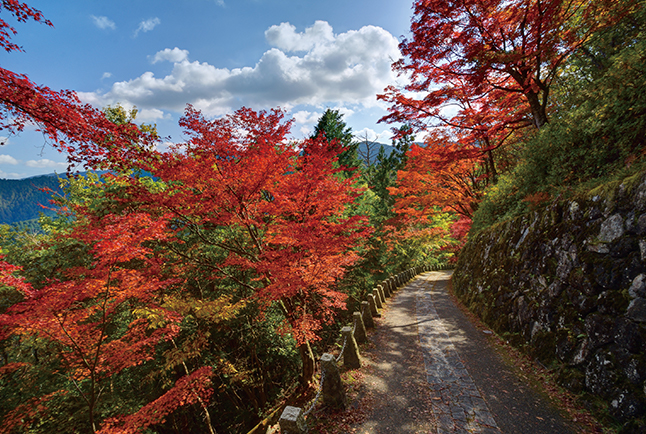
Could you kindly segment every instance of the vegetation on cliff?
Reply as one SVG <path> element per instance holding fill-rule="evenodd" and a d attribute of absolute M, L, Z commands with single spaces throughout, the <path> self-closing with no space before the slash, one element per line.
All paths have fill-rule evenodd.
<path fill-rule="evenodd" d="M 397 212 L 423 218 L 436 212 L 450 210 L 462 216 L 462 226 L 472 221 L 476 232 L 500 220 L 525 212 L 554 197 L 639 170 L 643 165 L 646 107 L 644 73 L 646 15 L 643 1 L 544 1 L 503 2 L 493 0 L 485 2 L 416 1 L 411 37 L 399 45 L 405 57 L 395 64 L 395 69 L 412 77 L 411 83 L 403 88 L 390 87 L 380 98 L 390 103 L 390 114 L 382 120 L 389 122 L 406 122 L 426 135 L 424 144 L 411 149 L 409 163 L 400 174 L 398 186 L 391 191 L 398 196 Z"/>
<path fill-rule="evenodd" d="M 477 231 L 503 219 L 529 211 L 537 205 L 558 197 L 565 198 L 614 180 L 619 180 L 645 169 L 644 154 L 646 143 L 646 81 L 644 71 L 646 56 L 646 12 L 641 6 L 615 26 L 596 33 L 567 63 L 555 86 L 550 123 L 535 134 L 520 142 L 514 154 L 516 164 L 502 176 L 497 184 L 486 191 L 483 201 L 474 219 L 474 226 Z"/>

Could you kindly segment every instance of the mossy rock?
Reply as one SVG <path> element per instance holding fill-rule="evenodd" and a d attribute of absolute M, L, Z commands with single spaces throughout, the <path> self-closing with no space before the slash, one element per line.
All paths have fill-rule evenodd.
<path fill-rule="evenodd" d="M 555 352 L 556 340 L 555 332 L 541 330 L 534 333 L 534 335 L 531 340 L 531 345 L 529 346 L 530 354 L 545 365 L 549 365 L 556 360 Z"/>
<path fill-rule="evenodd" d="M 585 388 L 585 374 L 575 367 L 571 367 L 562 365 L 558 371 L 556 377 L 558 384 L 570 391 L 576 394 L 583 392 Z"/>

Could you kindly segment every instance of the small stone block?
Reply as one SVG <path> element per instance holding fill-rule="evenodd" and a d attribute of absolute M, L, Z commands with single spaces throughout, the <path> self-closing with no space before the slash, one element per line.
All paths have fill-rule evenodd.
<path fill-rule="evenodd" d="M 384 288 L 384 295 L 389 298 L 392 296 L 392 292 L 389 281 L 388 280 L 384 280 L 382 283 L 382 287 Z"/>
<path fill-rule="evenodd" d="M 385 295 L 383 289 L 381 285 L 378 285 L 377 288 L 376 288 L 381 299 L 382 305 L 385 305 L 386 301 Z"/>
<path fill-rule="evenodd" d="M 322 386 L 321 385 L 322 391 L 323 402 L 327 405 L 335 407 L 345 408 L 346 402 L 346 396 L 335 357 L 329 353 L 325 353 L 320 357 L 321 366 L 325 376 Z"/>
<path fill-rule="evenodd" d="M 302 434 L 307 432 L 307 426 L 304 418 L 303 411 L 301 408 L 290 406 L 286 406 L 280 418 L 279 423 L 282 434 Z"/>

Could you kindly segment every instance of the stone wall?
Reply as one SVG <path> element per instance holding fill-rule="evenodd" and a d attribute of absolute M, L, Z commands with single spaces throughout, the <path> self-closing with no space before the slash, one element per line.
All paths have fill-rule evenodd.
<path fill-rule="evenodd" d="M 588 402 L 597 404 L 621 424 L 636 425 L 635 419 L 643 420 L 646 412 L 646 176 L 642 174 L 574 200 L 556 202 L 530 214 L 495 226 L 473 237 L 461 253 L 453 279 L 454 290 L 464 303 L 498 333 L 516 345 L 523 346 L 545 365 L 557 370 L 560 383 L 576 393 L 581 393 Z"/>

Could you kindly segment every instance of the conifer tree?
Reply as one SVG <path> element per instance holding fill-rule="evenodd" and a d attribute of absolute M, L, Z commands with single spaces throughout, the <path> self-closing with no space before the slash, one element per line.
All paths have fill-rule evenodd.
<path fill-rule="evenodd" d="M 358 143 L 354 141 L 352 131 L 343 120 L 343 115 L 337 110 L 327 109 L 319 120 L 311 137 L 313 139 L 318 138 L 321 134 L 325 137 L 330 147 L 335 149 L 338 156 L 339 165 L 343 168 L 343 172 L 346 177 L 350 177 L 356 169 L 362 165 L 358 155 Z"/>

